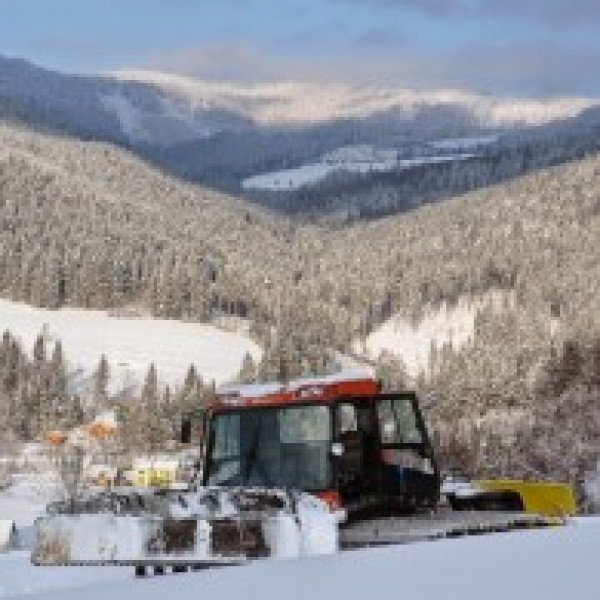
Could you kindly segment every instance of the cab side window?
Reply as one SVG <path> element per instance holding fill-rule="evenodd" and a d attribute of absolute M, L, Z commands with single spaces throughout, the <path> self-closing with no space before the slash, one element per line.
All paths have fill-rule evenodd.
<path fill-rule="evenodd" d="M 394 398 L 380 401 L 377 406 L 377 413 L 382 444 L 387 445 L 410 444 L 421 444 L 424 442 L 423 435 L 418 422 L 412 402 L 410 398 Z"/>
<path fill-rule="evenodd" d="M 342 435 L 346 433 L 357 432 L 358 430 L 358 419 L 356 407 L 352 404 L 344 403 L 339 405 L 337 429 L 338 428 L 337 434 Z"/>

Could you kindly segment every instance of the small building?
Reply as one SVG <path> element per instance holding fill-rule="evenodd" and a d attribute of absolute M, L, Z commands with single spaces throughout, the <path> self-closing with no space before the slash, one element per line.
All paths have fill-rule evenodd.
<path fill-rule="evenodd" d="M 117 468 L 104 464 L 93 463 L 86 467 L 85 476 L 86 481 L 91 484 L 96 486 L 108 488 L 118 484 L 118 472 Z"/>
<path fill-rule="evenodd" d="M 144 458 L 139 458 L 135 460 L 131 471 L 130 476 L 133 485 L 137 487 L 154 487 L 167 488 L 172 486 L 178 481 L 178 477 L 180 466 L 180 461 L 174 458 L 156 457 L 148 457 Z"/>

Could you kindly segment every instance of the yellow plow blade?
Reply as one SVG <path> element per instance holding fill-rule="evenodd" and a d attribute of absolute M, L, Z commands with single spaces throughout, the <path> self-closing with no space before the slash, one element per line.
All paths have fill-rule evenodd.
<path fill-rule="evenodd" d="M 560 483 L 530 482 L 518 480 L 478 480 L 473 482 L 474 486 L 484 491 L 511 491 L 517 493 L 521 498 L 525 512 L 535 514 L 552 517 L 559 517 L 577 514 L 577 507 L 573 490 L 571 486 Z"/>

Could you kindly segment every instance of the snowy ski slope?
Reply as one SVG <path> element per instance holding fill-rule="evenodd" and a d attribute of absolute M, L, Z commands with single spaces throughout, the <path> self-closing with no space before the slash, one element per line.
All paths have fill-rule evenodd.
<path fill-rule="evenodd" d="M 356 340 L 353 345 L 355 352 L 359 355 L 366 355 L 375 361 L 383 351 L 399 357 L 406 367 L 409 376 L 415 379 L 429 368 L 432 349 L 441 350 L 445 344 L 452 344 L 453 348 L 457 349 L 470 342 L 474 334 L 475 320 L 478 310 L 490 306 L 497 311 L 501 311 L 504 303 L 514 304 L 514 296 L 502 291 L 495 290 L 474 298 L 462 297 L 453 306 L 443 303 L 440 307 L 427 310 L 420 322 L 414 323 L 400 315 L 394 316 L 375 329 L 367 338 L 364 347 L 360 340 Z"/>
<path fill-rule="evenodd" d="M 46 326 L 49 342 L 60 339 L 72 374 L 73 386 L 85 386 L 86 381 L 96 368 L 101 355 L 106 354 L 111 367 L 111 391 L 115 393 L 125 388 L 134 387 L 142 382 L 151 362 L 155 362 L 160 382 L 174 386 L 181 385 L 188 367 L 193 363 L 206 382 L 214 379 L 217 384 L 228 382 L 238 373 L 245 353 L 249 351 L 256 360 L 260 360 L 261 350 L 246 334 L 221 330 L 211 325 L 145 318 L 112 318 L 104 312 L 77 309 L 47 310 L 0 299 L 0 330 L 8 329 L 21 340 L 26 350 L 31 351 L 35 339 Z"/>

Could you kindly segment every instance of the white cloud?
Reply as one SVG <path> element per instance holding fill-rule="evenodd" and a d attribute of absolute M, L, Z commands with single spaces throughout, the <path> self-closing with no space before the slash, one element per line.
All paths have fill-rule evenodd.
<path fill-rule="evenodd" d="M 383 39 L 381 44 L 365 52 L 350 55 L 332 50 L 326 55 L 321 55 L 312 59 L 290 58 L 256 46 L 199 47 L 169 54 L 157 55 L 144 64 L 135 66 L 209 79 L 247 82 L 281 80 L 294 80 L 354 82 L 424 89 L 455 88 L 473 91 L 522 96 L 600 96 L 600 49 L 581 47 L 562 47 L 551 39 L 535 40 L 520 44 L 470 45 L 448 52 L 441 52 L 425 55 L 405 48 L 401 51 Z"/>

